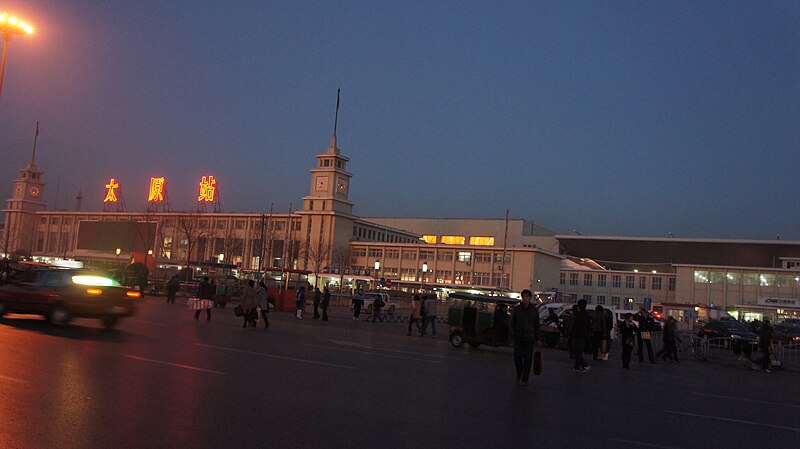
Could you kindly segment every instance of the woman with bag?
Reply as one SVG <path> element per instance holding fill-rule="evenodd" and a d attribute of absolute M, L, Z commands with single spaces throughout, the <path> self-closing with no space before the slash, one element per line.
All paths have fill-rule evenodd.
<path fill-rule="evenodd" d="M 619 327 L 620 339 L 622 343 L 622 364 L 624 369 L 630 369 L 630 364 L 632 352 L 636 342 L 636 333 L 637 333 L 632 314 L 627 312 L 624 316 L 624 320 Z"/>
<path fill-rule="evenodd" d="M 243 290 L 240 304 L 244 312 L 243 315 L 243 328 L 247 327 L 249 322 L 254 327 L 256 326 L 254 313 L 256 305 L 255 296 L 254 281 L 249 279 L 247 287 L 246 286 Z"/>
<path fill-rule="evenodd" d="M 270 310 L 269 297 L 267 289 L 263 281 L 260 281 L 255 295 L 256 301 L 256 306 L 260 309 L 261 313 L 261 317 L 264 322 L 264 327 L 266 331 L 269 326 L 269 316 Z"/>

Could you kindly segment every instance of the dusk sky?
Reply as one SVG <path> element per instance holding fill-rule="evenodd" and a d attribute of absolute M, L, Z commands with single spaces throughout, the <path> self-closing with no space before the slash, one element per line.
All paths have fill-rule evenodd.
<path fill-rule="evenodd" d="M 225 211 L 288 211 L 290 201 L 296 209 L 310 188 L 309 168 L 331 142 L 337 87 L 342 93 L 337 140 L 353 174 L 350 196 L 360 216 L 503 218 L 508 207 L 513 218 L 525 218 L 564 234 L 576 229 L 583 234 L 772 239 L 800 239 L 800 2 L 529 2 L 393 2 L 221 1 L 13 0 L 0 3 L 0 10 L 21 16 L 37 29 L 33 36 L 11 39 L 0 107 L 0 193 L 11 196 L 11 182 L 30 157 L 36 122 L 41 121 L 36 162 L 45 173 L 47 207 L 73 209 L 76 192 L 82 187 L 85 210 L 101 210 L 107 179 L 119 180 L 130 211 L 143 209 L 150 176 L 166 176 L 173 209 L 195 208 L 197 183 L 202 175 L 216 175 Z"/>

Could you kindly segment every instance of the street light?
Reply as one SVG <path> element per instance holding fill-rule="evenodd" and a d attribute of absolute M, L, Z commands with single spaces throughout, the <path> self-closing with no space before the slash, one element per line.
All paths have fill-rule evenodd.
<path fill-rule="evenodd" d="M 374 276 L 376 280 L 376 283 L 377 284 L 378 274 L 379 269 L 380 271 L 380 261 L 378 260 L 376 260 L 374 264 Z M 377 289 L 377 285 L 376 286 L 376 290 Z"/>
<path fill-rule="evenodd" d="M 123 251 L 119 248 L 116 248 L 115 253 L 118 257 L 121 253 Z"/>
<path fill-rule="evenodd" d="M 422 264 L 421 288 L 420 290 L 424 290 L 424 288 L 425 280 L 428 269 L 428 265 L 426 261 Z"/>
<path fill-rule="evenodd" d="M 23 21 L 14 16 L 10 16 L 3 11 L 0 15 L 0 34 L 4 40 L 2 56 L 2 60 L 0 63 L 0 97 L 2 94 L 2 90 L 8 44 L 13 34 L 27 34 L 29 35 L 33 33 L 33 28 Z"/>

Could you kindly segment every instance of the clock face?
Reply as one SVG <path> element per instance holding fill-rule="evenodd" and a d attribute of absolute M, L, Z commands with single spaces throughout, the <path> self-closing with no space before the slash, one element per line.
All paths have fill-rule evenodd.
<path fill-rule="evenodd" d="M 337 182 L 337 191 L 341 193 L 346 193 L 347 189 L 347 182 L 345 178 L 339 178 Z"/>
<path fill-rule="evenodd" d="M 21 184 L 17 184 L 14 189 L 14 191 L 15 195 L 19 196 L 21 195 L 23 191 L 23 187 Z"/>
<path fill-rule="evenodd" d="M 316 190 L 321 191 L 327 190 L 328 186 L 328 177 L 326 176 L 318 176 L 316 180 Z"/>
<path fill-rule="evenodd" d="M 35 198 L 37 198 L 40 194 L 40 190 L 38 187 L 34 186 L 32 186 L 29 190 L 30 195 Z"/>

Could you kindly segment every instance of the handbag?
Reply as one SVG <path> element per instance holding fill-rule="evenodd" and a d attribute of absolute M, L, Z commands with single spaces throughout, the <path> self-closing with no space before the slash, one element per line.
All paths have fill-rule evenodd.
<path fill-rule="evenodd" d="M 634 347 L 635 345 L 635 341 L 633 337 L 628 337 L 625 341 L 625 345 L 629 347 Z"/>
<path fill-rule="evenodd" d="M 241 305 L 237 305 L 234 309 L 234 314 L 236 317 L 240 317 L 244 315 L 244 310 Z"/>
<path fill-rule="evenodd" d="M 650 340 L 651 338 L 651 332 L 649 331 L 646 331 L 642 332 L 642 339 L 645 340 Z"/>

